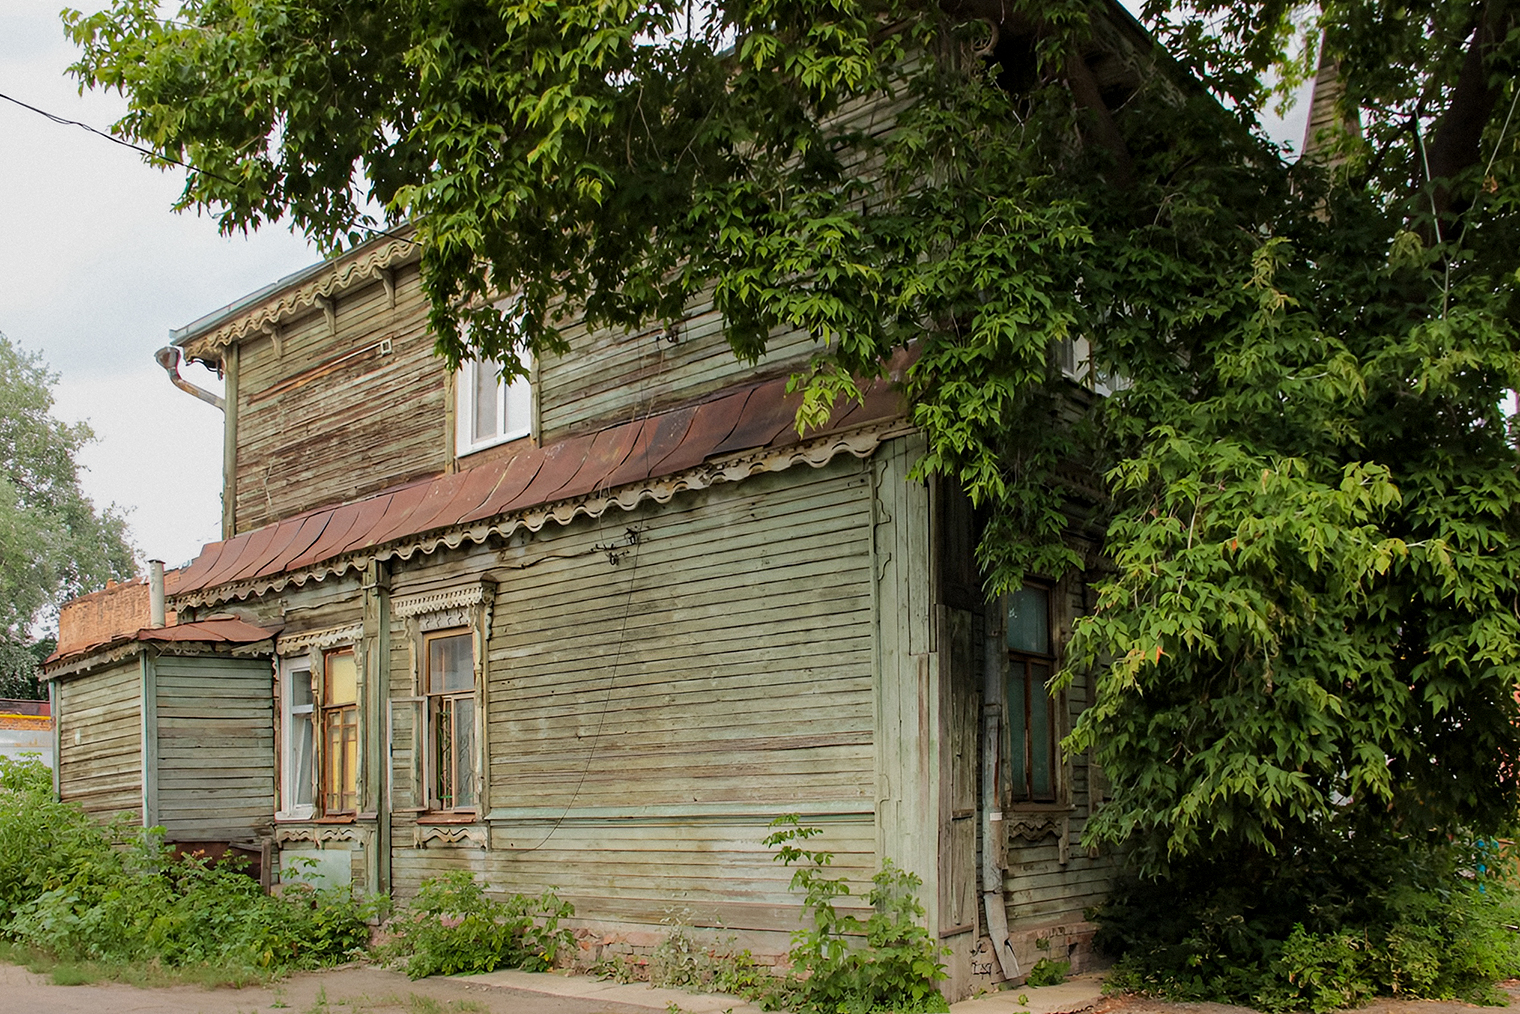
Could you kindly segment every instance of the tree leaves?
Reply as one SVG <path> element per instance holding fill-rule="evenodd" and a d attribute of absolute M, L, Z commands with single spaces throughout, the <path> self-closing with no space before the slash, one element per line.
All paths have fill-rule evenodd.
<path fill-rule="evenodd" d="M 52 379 L 35 355 L 25 353 L 0 333 L 0 640 L 20 645 L 30 640 L 32 627 L 66 599 L 102 587 L 108 579 L 122 580 L 135 574 L 135 558 L 126 540 L 125 519 L 113 507 L 99 513 L 79 489 L 74 456 L 92 436 L 86 424 L 65 424 L 50 416 Z"/>

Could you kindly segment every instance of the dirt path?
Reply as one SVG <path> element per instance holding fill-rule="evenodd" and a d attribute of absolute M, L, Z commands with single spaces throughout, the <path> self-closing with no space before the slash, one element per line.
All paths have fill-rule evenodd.
<path fill-rule="evenodd" d="M 296 975 L 270 986 L 210 989 L 193 986 L 139 988 L 117 982 L 62 987 L 19 966 L 0 964 L 0 1014 L 257 1014 L 288 1009 L 293 1014 L 655 1014 L 676 1005 L 686 1014 L 753 1014 L 756 1009 L 732 997 L 700 996 L 636 985 L 617 985 L 580 977 L 503 972 L 470 978 L 431 978 L 413 982 L 398 973 L 364 965 Z M 1256 1014 L 1246 1008 L 1210 1003 L 1176 1003 L 1129 995 L 1102 997 L 1100 976 L 1080 976 L 1060 986 L 1002 992 L 953 1005 L 957 1014 Z M 1379 1000 L 1358 1009 L 1357 1014 L 1477 1014 L 1484 1009 L 1456 1002 Z M 1520 999 L 1520 980 L 1502 984 L 1512 1003 Z"/>
<path fill-rule="evenodd" d="M 413 982 L 398 973 L 364 966 L 295 975 L 269 987 L 207 989 L 195 986 L 143 988 L 117 983 L 59 986 L 18 966 L 0 964 L 0 1014 L 260 1014 L 288 1009 L 292 1014 L 645 1014 L 664 1008 L 557 996 L 445 978 L 431 978 Z"/>

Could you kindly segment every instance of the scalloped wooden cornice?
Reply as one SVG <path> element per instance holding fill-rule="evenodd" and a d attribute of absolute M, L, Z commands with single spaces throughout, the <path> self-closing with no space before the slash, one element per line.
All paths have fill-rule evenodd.
<path fill-rule="evenodd" d="M 420 259 L 420 247 L 411 239 L 391 239 L 371 247 L 367 246 L 330 262 L 313 276 L 288 287 L 277 290 L 201 333 L 185 338 L 183 347 L 189 358 L 214 357 L 216 352 L 251 335 L 259 335 L 276 328 L 285 321 L 322 309 L 322 303 L 357 285 L 377 280 L 385 281 L 388 271 Z"/>

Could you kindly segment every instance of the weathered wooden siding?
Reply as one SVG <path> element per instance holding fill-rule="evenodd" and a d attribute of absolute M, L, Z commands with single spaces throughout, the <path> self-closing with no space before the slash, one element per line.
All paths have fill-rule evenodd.
<path fill-rule="evenodd" d="M 676 343 L 668 342 L 663 327 L 652 327 L 635 333 L 592 331 L 577 323 L 563 329 L 570 347 L 566 355 L 542 357 L 537 368 L 540 423 L 546 442 L 611 423 L 626 421 L 652 410 L 701 397 L 754 376 L 783 372 L 803 361 L 815 349 L 810 337 L 798 331 L 784 331 L 773 337 L 768 354 L 755 366 L 737 360 L 723 334 L 721 316 L 707 299 L 695 306 L 678 328 Z"/>
<path fill-rule="evenodd" d="M 273 716 L 270 663 L 266 660 L 200 657 L 160 657 L 154 662 L 158 745 L 157 822 L 165 827 L 169 840 L 207 841 L 248 839 L 269 826 L 275 807 Z"/>
<path fill-rule="evenodd" d="M 439 584 L 445 569 L 489 568 L 498 582 L 488 660 L 489 848 L 462 848 L 434 840 L 417 848 L 413 785 L 413 735 L 409 719 L 393 728 L 394 890 L 404 898 L 425 877 L 459 864 L 476 869 L 497 889 L 535 892 L 554 885 L 588 920 L 660 925 L 678 908 L 689 923 L 781 932 L 795 928 L 799 901 L 786 890 L 790 875 L 760 843 L 771 817 L 794 810 L 825 825 L 840 868 L 865 882 L 875 862 L 869 468 L 851 457 L 817 471 L 804 467 L 679 496 L 673 502 L 545 530 L 475 562 L 430 561 L 397 570 L 395 595 Z M 393 697 L 414 693 L 415 661 L 409 641 L 393 639 L 390 664 Z M 601 547 L 616 543 L 623 553 L 614 567 Z M 639 531 L 637 546 L 625 544 L 629 528 Z"/>
<path fill-rule="evenodd" d="M 77 803 L 93 816 L 104 818 L 126 811 L 141 819 L 142 789 L 142 750 L 141 673 L 139 659 L 135 655 L 99 672 L 58 681 L 60 755 L 58 759 L 60 795 L 66 801 Z"/>
<path fill-rule="evenodd" d="M 1093 854 L 1082 848 L 1080 839 L 1095 806 L 1102 803 L 1091 795 L 1089 755 L 1066 756 L 1063 773 L 1066 783 L 1065 799 L 1070 807 L 1064 851 L 1059 836 L 1049 836 L 1038 842 L 1015 840 L 1008 843 L 1005 887 L 1009 926 L 1022 967 L 1026 970 L 1042 957 L 1066 958 L 1061 948 L 1080 942 L 1085 948 L 1091 929 L 1083 912 L 1104 900 L 1117 872 L 1120 857 L 1108 848 Z M 1059 734 L 1068 733 L 1089 703 L 1090 678 L 1082 676 L 1065 691 L 1064 724 Z M 1066 593 L 1053 605 L 1059 610 L 1058 623 L 1065 629 L 1084 612 L 1083 589 L 1078 581 L 1060 587 Z M 1055 951 L 1042 950 L 1036 943 L 1041 939 L 1054 940 Z"/>
<path fill-rule="evenodd" d="M 448 454 L 444 365 L 432 355 L 433 340 L 426 328 L 426 308 L 415 264 L 397 269 L 395 309 L 378 280 L 346 291 L 337 297 L 335 332 L 320 309 L 281 326 L 279 348 L 271 335 L 244 341 L 239 354 L 237 425 L 236 529 L 240 533 L 319 505 L 351 500 L 406 480 L 444 471 Z M 379 343 L 389 340 L 389 352 Z"/>

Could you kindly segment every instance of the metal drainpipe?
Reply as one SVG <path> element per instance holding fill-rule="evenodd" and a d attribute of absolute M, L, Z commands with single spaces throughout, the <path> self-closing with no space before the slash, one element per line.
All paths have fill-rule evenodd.
<path fill-rule="evenodd" d="M 983 712 L 983 730 L 984 742 L 982 772 L 983 900 L 989 936 L 1005 979 L 1011 981 L 1021 974 L 1009 935 L 1004 888 L 1004 869 L 1001 845 L 1003 837 L 1003 814 L 1000 808 L 999 775 L 1004 658 L 998 639 L 989 635 L 985 642 Z"/>
<path fill-rule="evenodd" d="M 164 563 L 160 560 L 149 560 L 150 627 L 161 628 L 166 625 L 166 613 Z"/>
<path fill-rule="evenodd" d="M 179 374 L 178 369 L 181 359 L 181 350 L 176 346 L 171 345 L 160 349 L 155 353 L 155 359 L 168 375 L 171 383 L 181 390 L 225 412 L 225 402 L 222 397 L 198 387 L 183 379 Z"/>

